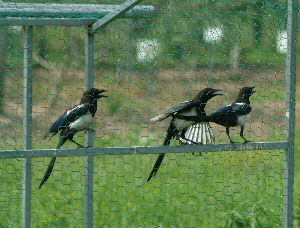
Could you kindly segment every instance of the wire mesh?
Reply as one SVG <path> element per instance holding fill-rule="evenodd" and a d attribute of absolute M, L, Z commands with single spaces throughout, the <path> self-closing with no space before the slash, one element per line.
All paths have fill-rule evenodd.
<path fill-rule="evenodd" d="M 162 145 L 170 119 L 154 124 L 149 124 L 149 119 L 184 101 L 192 99 L 200 90 L 209 87 L 222 90 L 224 94 L 209 101 L 205 108 L 207 115 L 233 102 L 240 88 L 244 86 L 255 86 L 256 93 L 251 96 L 252 111 L 248 117 L 244 136 L 256 142 L 276 142 L 285 140 L 285 87 L 284 68 L 287 45 L 286 20 L 288 4 L 283 0 L 245 1 L 180 1 L 176 0 L 160 1 L 149 0 L 142 3 L 155 6 L 155 17 L 118 19 L 95 35 L 95 88 L 106 89 L 108 97 L 99 100 L 94 127 L 94 147 L 151 146 Z M 94 183 L 93 196 L 94 215 L 93 226 L 174 226 L 203 227 L 262 226 L 270 227 L 282 226 L 283 208 L 284 150 L 260 151 L 222 152 L 195 154 L 167 154 L 157 175 L 150 181 L 146 181 L 158 155 L 129 155 L 99 156 L 94 159 Z M 84 48 L 85 28 L 34 26 L 33 73 L 33 149 L 55 148 L 58 141 L 57 135 L 50 141 L 42 139 L 51 125 L 67 108 L 79 103 L 84 89 Z M 31 226 L 82 226 L 84 218 L 84 157 L 59 157 L 56 162 L 53 173 L 41 191 L 38 186 L 48 165 L 49 158 L 32 158 L 32 193 Z M 22 150 L 23 82 L 23 28 L 18 26 L 0 28 L 0 48 L 2 53 L 0 68 L 1 103 L 0 142 L 1 149 Z M 22 159 L 0 159 L 0 223 L 1 227 L 20 226 L 22 218 Z M 229 143 L 224 127 L 211 123 L 216 138 L 215 143 Z M 231 129 L 231 135 L 235 141 L 243 142 L 239 135 L 239 128 Z M 88 2 L 95 4 L 120 4 L 124 1 L 99 1 Z M 73 139 L 83 144 L 85 134 L 81 131 Z M 62 148 L 74 148 L 75 144 L 67 143 Z M 170 145 L 180 145 L 175 138 Z M 84 2 L 64 1 L 72 4 Z"/>

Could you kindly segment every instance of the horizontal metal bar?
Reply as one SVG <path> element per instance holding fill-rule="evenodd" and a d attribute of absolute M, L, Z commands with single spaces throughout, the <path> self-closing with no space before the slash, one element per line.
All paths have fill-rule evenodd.
<path fill-rule="evenodd" d="M 102 28 L 109 23 L 116 19 L 116 18 L 121 16 L 127 12 L 143 0 L 127 0 L 126 2 L 122 4 L 114 11 L 108 14 L 104 17 L 93 24 L 92 28 L 92 32 L 96 32 L 98 30 Z"/>
<path fill-rule="evenodd" d="M 119 5 L 101 5 L 73 4 L 36 4 L 14 3 L 0 3 L 0 17 L 31 17 L 54 18 L 101 18 L 110 13 L 113 12 L 119 8 Z M 150 6 L 136 6 L 123 15 L 121 17 L 150 17 L 154 15 L 154 7 L 149 5 Z"/>
<path fill-rule="evenodd" d="M 33 8 L 54 9 L 52 8 L 59 9 L 69 9 L 71 8 L 77 10 L 83 9 L 84 10 L 90 9 L 88 10 L 99 9 L 104 9 L 112 11 L 119 7 L 121 5 L 103 4 L 69 4 L 49 3 L 22 3 L 4 2 L 0 2 L 0 7 L 5 8 L 18 8 L 22 9 L 29 8 Z M 144 8 L 149 6 L 142 6 Z"/>
<path fill-rule="evenodd" d="M 56 18 L 0 18 L 0 26 L 46 26 L 44 25 L 53 26 L 87 26 L 93 24 L 97 19 L 76 18 L 62 18 L 64 19 Z"/>
<path fill-rule="evenodd" d="M 288 148 L 287 142 L 261 142 L 259 143 L 235 144 L 218 144 L 200 145 L 182 146 L 184 145 L 176 146 L 164 146 L 134 147 L 122 147 L 88 148 L 66 149 L 62 149 L 58 150 L 54 149 L 46 149 L 24 150 L 0 150 L 0 159 L 17 158 L 24 158 L 47 157 L 62 157 L 85 156 L 114 155 L 121 155 L 144 154 L 173 153 L 205 152 L 239 151 L 269 150 L 279 150 Z"/>

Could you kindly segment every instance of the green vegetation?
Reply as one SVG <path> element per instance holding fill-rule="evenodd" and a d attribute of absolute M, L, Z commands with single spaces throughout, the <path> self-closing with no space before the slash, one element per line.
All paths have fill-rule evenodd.
<path fill-rule="evenodd" d="M 146 178 L 152 167 L 156 155 L 115 156 L 107 156 L 95 157 L 94 172 L 94 226 L 150 226 L 169 225 L 196 227 L 200 225 L 208 227 L 243 224 L 245 228 L 251 225 L 269 227 L 281 226 L 282 220 L 283 164 L 283 151 L 258 151 L 256 152 L 235 152 L 205 153 L 201 156 L 186 154 L 173 154 L 166 157 L 162 168 L 156 177 L 150 183 L 146 183 Z M 81 226 L 83 222 L 83 158 L 59 158 L 52 176 L 41 191 L 37 187 L 48 163 L 49 158 L 41 158 L 33 159 L 32 196 L 32 224 L 35 228 L 50 225 L 61 227 Z M 20 226 L 21 216 L 21 159 L 12 159 L 8 160 L 0 160 L 0 167 L 6 167 L 0 170 L 1 191 L 0 196 L 1 206 L 0 223 L 1 227 L 12 226 Z M 98 140 L 95 146 L 116 146 L 114 137 L 104 141 Z M 128 137 L 138 138 L 138 135 Z M 38 148 L 42 145 L 34 145 Z"/>

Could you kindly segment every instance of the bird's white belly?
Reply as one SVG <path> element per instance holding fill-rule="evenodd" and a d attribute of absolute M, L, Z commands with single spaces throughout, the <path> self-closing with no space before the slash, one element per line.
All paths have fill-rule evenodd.
<path fill-rule="evenodd" d="M 237 125 L 240 126 L 245 126 L 245 122 L 246 122 L 247 115 L 241 115 L 243 116 L 238 116 Z"/>
<path fill-rule="evenodd" d="M 193 121 L 189 121 L 180 119 L 175 119 L 174 123 L 178 131 L 182 131 L 184 129 L 190 126 L 195 123 Z M 191 109 L 193 110 L 182 112 L 180 112 L 180 115 L 192 116 L 196 116 L 197 114 L 195 108 Z"/>
<path fill-rule="evenodd" d="M 84 130 L 88 128 L 92 125 L 94 119 L 92 115 L 88 111 L 88 113 L 84 115 L 69 125 L 70 129 L 72 129 L 78 131 Z"/>

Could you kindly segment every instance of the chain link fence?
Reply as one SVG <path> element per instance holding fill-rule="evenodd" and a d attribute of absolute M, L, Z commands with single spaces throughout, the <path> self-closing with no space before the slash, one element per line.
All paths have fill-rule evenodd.
<path fill-rule="evenodd" d="M 0 88 L 0 166 L 0 227 L 9 227 L 30 226 L 37 227 L 51 226 L 64 227 L 82 226 L 91 227 L 155 226 L 160 227 L 178 226 L 187 227 L 271 227 L 290 226 L 292 222 L 292 203 L 295 78 L 296 0 L 234 1 L 182 1 L 176 0 L 158 1 L 146 0 L 111 23 L 94 33 L 93 25 L 115 12 L 123 1 L 90 1 L 88 6 L 76 1 L 53 1 L 43 5 L 33 0 L 29 3 L 11 2 L 1 3 L 0 14 Z M 230 145 L 224 126 L 211 123 L 216 142 L 208 145 L 183 146 L 175 138 L 168 148 L 162 146 L 171 119 L 151 124 L 149 120 L 181 102 L 192 99 L 201 90 L 207 87 L 222 90 L 223 96 L 217 96 L 208 102 L 205 109 L 207 114 L 232 103 L 243 86 L 255 86 L 256 93 L 251 96 L 252 111 L 247 118 L 245 137 L 254 141 L 244 145 L 238 128 L 232 128 L 230 135 L 238 144 Z M 93 135 L 82 132 L 75 135 L 75 141 L 87 145 L 93 143 L 93 148 L 79 149 L 68 141 L 59 152 L 55 150 L 59 137 L 55 136 L 50 140 L 42 140 L 52 123 L 68 108 L 78 104 L 85 89 L 90 87 L 107 90 L 107 98 L 99 99 Z M 51 156 L 58 156 L 52 175 L 42 189 L 38 188 Z M 163 152 L 167 154 L 156 176 L 147 183 L 147 178 L 157 158 L 157 154 Z"/>

